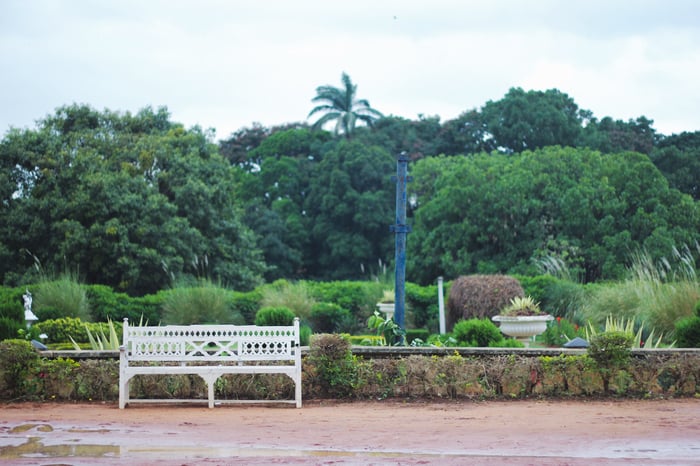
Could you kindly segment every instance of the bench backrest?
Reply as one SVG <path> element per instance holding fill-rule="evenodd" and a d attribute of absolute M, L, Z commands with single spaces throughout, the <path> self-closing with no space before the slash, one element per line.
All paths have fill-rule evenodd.
<path fill-rule="evenodd" d="M 275 326 L 199 325 L 177 326 L 129 326 L 126 318 L 123 327 L 123 344 L 128 359 L 132 361 L 181 361 L 185 362 L 210 361 L 294 361 L 299 348 L 299 322 L 296 318 L 293 326 Z"/>

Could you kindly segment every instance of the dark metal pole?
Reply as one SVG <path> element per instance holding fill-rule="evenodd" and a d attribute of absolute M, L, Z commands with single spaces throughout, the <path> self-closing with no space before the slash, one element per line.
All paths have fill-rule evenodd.
<path fill-rule="evenodd" d="M 407 197 L 407 182 L 411 181 L 411 177 L 407 176 L 407 165 L 409 160 L 406 152 L 401 152 L 397 159 L 397 173 L 395 180 L 397 184 L 396 189 L 396 219 L 395 224 L 390 227 L 396 236 L 395 243 L 395 304 L 394 319 L 400 328 L 405 329 L 404 317 L 405 315 L 405 280 L 406 258 L 406 237 L 411 228 L 406 223 Z"/>

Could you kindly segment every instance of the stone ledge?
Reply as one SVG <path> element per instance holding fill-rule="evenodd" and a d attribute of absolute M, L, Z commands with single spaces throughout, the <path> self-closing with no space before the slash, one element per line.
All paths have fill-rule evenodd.
<path fill-rule="evenodd" d="M 513 355 L 529 357 L 549 356 L 554 357 L 561 355 L 581 355 L 586 354 L 586 349 L 548 348 L 498 348 L 476 347 L 411 347 L 369 346 L 352 346 L 352 354 L 368 358 L 380 358 L 405 357 L 413 355 L 434 356 L 449 356 L 457 354 L 463 357 L 474 356 L 484 356 Z M 70 350 L 48 350 L 39 352 L 42 356 L 51 359 L 60 358 L 70 358 L 75 360 L 88 359 L 119 359 L 119 351 L 113 350 L 104 351 L 84 350 L 80 351 Z M 700 348 L 664 348 L 662 349 L 632 349 L 632 357 L 642 357 L 656 355 L 676 355 L 683 354 L 700 357 Z M 309 353 L 309 347 L 301 347 L 303 357 Z"/>

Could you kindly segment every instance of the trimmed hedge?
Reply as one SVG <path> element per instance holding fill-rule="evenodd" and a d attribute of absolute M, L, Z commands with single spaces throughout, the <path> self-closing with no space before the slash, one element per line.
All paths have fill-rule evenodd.
<path fill-rule="evenodd" d="M 310 353 L 304 357 L 302 381 L 304 398 L 380 399 L 390 397 L 414 398 L 485 399 L 518 399 L 534 397 L 593 397 L 606 396 L 640 398 L 700 396 L 700 352 L 652 350 L 636 350 L 625 364 L 609 372 L 608 392 L 597 361 L 586 354 L 561 354 L 546 356 L 515 350 L 508 354 L 501 351 L 468 353 L 448 352 L 444 355 L 396 354 L 386 353 L 381 357 L 365 358 L 349 353 L 347 344 L 338 335 L 322 335 L 312 339 Z M 95 400 L 116 401 L 118 397 L 118 359 L 80 360 L 42 357 L 24 340 L 8 340 L 0 343 L 0 400 Z M 245 399 L 289 399 L 294 389 L 291 379 L 282 375 L 234 376 L 223 377 L 216 385 L 217 397 Z M 204 383 L 196 376 L 137 376 L 132 385 L 132 398 L 205 398 Z"/>

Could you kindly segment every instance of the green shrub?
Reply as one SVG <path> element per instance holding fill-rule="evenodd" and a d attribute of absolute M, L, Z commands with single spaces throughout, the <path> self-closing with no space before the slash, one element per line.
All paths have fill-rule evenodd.
<path fill-rule="evenodd" d="M 413 315 L 413 322 L 416 328 L 427 328 L 429 332 L 436 332 L 439 327 L 438 285 L 422 286 L 411 283 L 406 283 L 406 302 Z M 447 296 L 449 292 L 449 287 L 445 287 L 444 295 Z"/>
<path fill-rule="evenodd" d="M 529 296 L 533 298 L 533 300 L 542 304 L 546 303 L 547 296 L 549 287 L 553 285 L 558 279 L 548 273 L 544 275 L 530 276 L 524 276 L 516 275 L 515 277 L 520 283 L 524 291 L 525 296 Z"/>
<path fill-rule="evenodd" d="M 514 338 L 505 338 L 500 341 L 494 341 L 489 343 L 489 347 L 510 348 L 522 348 L 526 346 L 520 341 Z"/>
<path fill-rule="evenodd" d="M 633 335 L 629 333 L 620 331 L 610 331 L 594 335 L 591 339 L 588 353 L 599 365 L 607 367 L 623 367 L 628 363 L 631 356 L 631 348 L 633 344 Z"/>
<path fill-rule="evenodd" d="M 308 282 L 309 290 L 312 296 L 319 302 L 330 302 L 338 305 L 345 309 L 349 310 L 356 320 L 363 322 L 372 315 L 376 308 L 376 304 L 383 295 L 384 285 L 378 282 L 342 281 L 335 281 L 331 282 Z"/>
<path fill-rule="evenodd" d="M 334 334 L 317 334 L 312 337 L 308 359 L 314 368 L 312 377 L 322 396 L 337 397 L 345 397 L 352 394 L 357 382 L 357 367 L 350 349 L 350 343 L 340 335 Z"/>
<path fill-rule="evenodd" d="M 683 348 L 700 348 L 700 317 L 696 316 L 692 316 L 678 321 L 675 325 L 675 330 L 676 346 Z"/>
<path fill-rule="evenodd" d="M 78 342 L 88 342 L 87 333 L 85 329 L 84 323 L 81 319 L 73 317 L 63 317 L 65 318 L 50 319 L 36 323 L 35 325 L 41 333 L 47 334 L 46 343 L 69 343 L 71 337 Z"/>
<path fill-rule="evenodd" d="M 585 334 L 584 330 L 577 325 L 562 317 L 557 317 L 556 319 L 548 323 L 547 330 L 542 334 L 542 339 L 546 345 L 554 347 L 561 347 L 570 340 L 576 337 L 583 337 Z"/>
<path fill-rule="evenodd" d="M 168 324 L 188 325 L 193 324 L 240 324 L 244 322 L 241 315 L 234 312 L 231 305 L 230 292 L 224 288 L 203 280 L 198 287 L 177 287 L 166 293 L 163 303 L 163 321 Z"/>
<path fill-rule="evenodd" d="M 104 333 L 106 335 L 110 335 L 110 328 L 108 323 L 104 322 L 92 323 L 94 322 L 84 322 L 78 318 L 72 318 L 51 319 L 37 323 L 32 327 L 36 327 L 39 332 L 47 335 L 46 343 L 54 344 L 61 343 L 70 343 L 72 339 L 79 343 L 88 343 L 90 340 L 88 335 L 88 331 L 94 336 Z M 118 336 L 122 336 L 122 322 L 112 322 L 114 330 Z"/>
<path fill-rule="evenodd" d="M 289 326 L 293 324 L 295 316 L 291 309 L 283 306 L 278 306 L 276 307 L 262 307 L 256 314 L 255 321 L 255 325 L 262 326 Z"/>
<path fill-rule="evenodd" d="M 460 346 L 475 347 L 487 347 L 493 344 L 500 344 L 504 339 L 498 327 L 488 319 L 468 319 L 459 321 L 455 324 L 452 335 Z"/>
<path fill-rule="evenodd" d="M 0 342 L 0 398 L 5 399 L 16 399 L 24 395 L 24 389 L 31 366 L 39 362 L 39 356 L 28 341 L 16 339 L 11 339 Z"/>
<path fill-rule="evenodd" d="M 23 293 L 25 293 L 25 289 L 19 287 L 15 288 L 0 287 L 0 317 L 5 317 L 16 321 L 22 324 L 24 323 Z"/>
<path fill-rule="evenodd" d="M 633 344 L 634 335 L 621 331 L 609 331 L 594 335 L 589 342 L 588 354 L 596 363 L 602 379 L 604 387 L 604 391 L 608 394 L 610 381 L 615 374 L 629 365 L 631 354 L 631 348 Z"/>
<path fill-rule="evenodd" d="M 27 386 L 25 392 L 25 397 L 34 399 L 69 400 L 74 399 L 75 389 L 75 382 L 77 371 L 80 365 L 72 359 L 59 357 L 55 359 L 40 359 L 37 364 L 33 365 L 30 369 L 27 380 Z"/>
<path fill-rule="evenodd" d="M 334 303 L 317 303 L 312 306 L 309 318 L 310 325 L 316 333 L 340 333 L 352 331 L 354 325 L 354 320 L 349 311 Z"/>
<path fill-rule="evenodd" d="M 23 324 L 14 319 L 8 317 L 0 317 L 0 341 L 8 339 L 16 339 L 19 335 L 19 331 L 25 328 Z"/>
<path fill-rule="evenodd" d="M 142 320 L 148 322 L 152 325 L 156 325 L 160 323 L 162 318 L 163 303 L 167 292 L 160 292 L 154 295 L 147 295 L 139 297 L 131 297 L 124 309 L 120 320 L 126 317 L 132 322 L 137 322 Z M 235 311 L 232 312 L 235 316 Z"/>
<path fill-rule="evenodd" d="M 73 277 L 69 275 L 65 275 L 56 280 L 42 282 L 36 286 L 36 292 L 34 293 L 33 306 L 34 312 L 40 320 L 52 319 L 64 317 L 76 317 L 86 321 L 92 320 L 86 286 L 81 284 Z"/>
<path fill-rule="evenodd" d="M 254 323 L 256 311 L 260 308 L 262 299 L 262 292 L 258 289 L 247 292 L 242 292 L 234 291 L 232 295 L 232 307 L 233 311 L 243 316 L 245 322 L 250 324 Z"/>
<path fill-rule="evenodd" d="M 137 322 L 142 321 L 156 324 L 160 322 L 162 313 L 161 308 L 163 304 L 165 294 L 161 293 L 153 295 L 148 295 L 140 297 L 133 297 L 121 292 L 115 292 L 111 287 L 103 285 L 89 285 L 87 288 L 87 294 L 91 305 L 93 318 L 97 321 L 104 322 L 111 320 L 121 322 L 124 318 L 128 318 L 132 322 Z"/>
<path fill-rule="evenodd" d="M 119 304 L 117 295 L 111 287 L 104 285 L 87 285 L 86 290 L 87 296 L 92 308 L 92 314 L 95 320 L 119 320 L 123 318 L 119 309 Z"/>

